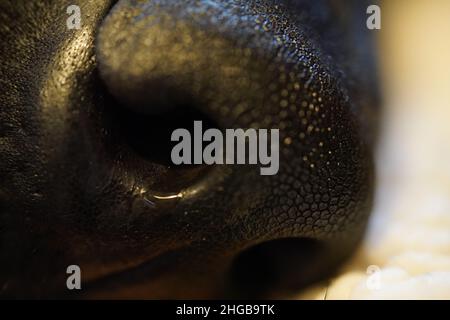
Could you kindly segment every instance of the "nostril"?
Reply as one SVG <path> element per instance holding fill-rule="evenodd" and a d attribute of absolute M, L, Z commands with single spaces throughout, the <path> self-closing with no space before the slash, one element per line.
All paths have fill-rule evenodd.
<path fill-rule="evenodd" d="M 239 254 L 232 264 L 230 275 L 231 279 L 233 295 L 240 295 L 247 298 L 262 297 L 268 297 L 269 292 L 276 295 L 283 295 L 295 290 L 310 283 L 315 280 L 313 275 L 317 272 L 317 261 L 322 252 L 323 248 L 322 244 L 317 240 L 306 238 L 285 238 L 265 242 L 253 246 Z"/>
<path fill-rule="evenodd" d="M 155 114 L 149 114 L 141 113 L 117 103 L 114 107 L 116 115 L 117 128 L 125 143 L 140 157 L 150 162 L 169 167 L 174 167 L 171 157 L 171 152 L 173 147 L 176 142 L 171 141 L 171 136 L 175 129 L 182 128 L 188 130 L 193 137 L 193 125 L 194 121 L 202 121 L 203 126 L 207 129 L 213 127 L 217 127 L 212 120 L 196 108 L 196 106 L 186 100 L 183 104 L 175 105 L 169 110 Z M 187 165 L 180 164 L 173 168 L 178 169 L 186 169 Z M 192 165 L 196 168 L 200 165 Z"/>
<path fill-rule="evenodd" d="M 142 177 L 148 176 L 148 181 L 156 193 L 167 193 L 178 192 L 183 189 L 191 186 L 208 174 L 212 167 L 204 165 L 175 165 L 171 158 L 172 149 L 177 142 L 171 140 L 171 136 L 174 130 L 180 128 L 187 129 L 193 137 L 193 122 L 200 120 L 205 128 L 218 128 L 212 120 L 199 110 L 194 101 L 188 99 L 183 104 L 173 103 L 171 109 L 161 108 L 159 113 L 148 114 L 140 112 L 119 101 L 104 89 L 103 91 L 105 107 L 103 108 L 102 125 L 108 133 L 107 151 L 115 161 L 119 161 L 130 172 Z"/>

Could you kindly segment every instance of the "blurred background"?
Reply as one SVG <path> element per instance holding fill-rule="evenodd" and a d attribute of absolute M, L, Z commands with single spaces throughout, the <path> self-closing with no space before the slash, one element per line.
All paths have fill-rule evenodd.
<path fill-rule="evenodd" d="M 343 268 L 338 276 L 301 293 L 297 298 L 318 299 L 450 299 L 450 0 L 401 0 L 381 1 L 381 30 L 374 31 L 378 37 L 384 107 L 380 141 L 377 153 L 377 192 L 374 210 L 365 241 L 359 253 Z"/>

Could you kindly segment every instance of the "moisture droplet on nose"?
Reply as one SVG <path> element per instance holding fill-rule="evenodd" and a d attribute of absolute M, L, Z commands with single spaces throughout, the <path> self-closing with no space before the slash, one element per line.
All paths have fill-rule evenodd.
<path fill-rule="evenodd" d="M 173 193 L 160 193 L 149 191 L 147 191 L 137 196 L 133 204 L 133 212 L 139 212 L 151 210 L 155 211 L 173 209 L 183 197 L 183 192 Z"/>

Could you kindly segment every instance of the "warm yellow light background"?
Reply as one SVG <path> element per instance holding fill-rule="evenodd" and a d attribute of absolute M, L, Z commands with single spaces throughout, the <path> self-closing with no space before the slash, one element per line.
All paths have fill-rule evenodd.
<path fill-rule="evenodd" d="M 380 43 L 380 58 L 382 69 L 382 85 L 384 92 L 384 112 L 382 134 L 377 157 L 378 187 L 375 207 L 367 238 L 359 254 L 342 270 L 341 275 L 302 294 L 299 298 L 341 299 L 450 299 L 450 0 L 387 0 L 381 3 L 382 29 L 377 32 Z M 381 270 L 371 276 L 369 270 Z"/>

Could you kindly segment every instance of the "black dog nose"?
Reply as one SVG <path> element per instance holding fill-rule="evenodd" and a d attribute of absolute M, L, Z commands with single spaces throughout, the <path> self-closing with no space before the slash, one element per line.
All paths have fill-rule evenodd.
<path fill-rule="evenodd" d="M 235 293 L 251 296 L 262 296 L 303 285 L 315 279 L 351 252 L 363 232 L 371 201 L 371 163 L 368 150 L 339 69 L 323 48 L 320 37 L 313 37 L 295 15 L 288 14 L 289 8 L 276 5 L 269 1 L 231 1 L 165 0 L 143 1 L 120 0 L 111 10 L 99 29 L 96 44 L 96 54 L 101 77 L 112 95 L 128 110 L 143 120 L 130 123 L 154 128 L 171 127 L 157 119 L 166 114 L 164 121 L 177 123 L 183 108 L 195 109 L 194 114 L 210 119 L 219 128 L 275 128 L 280 130 L 280 168 L 277 176 L 263 177 L 246 167 L 222 167 L 207 173 L 205 178 L 194 185 L 185 185 L 175 206 L 164 212 L 166 231 L 161 233 L 157 226 L 151 226 L 150 230 L 158 230 L 155 240 L 160 251 L 164 251 L 164 244 L 168 238 L 166 230 L 172 231 L 184 241 L 183 257 L 176 261 L 175 273 L 169 276 L 179 288 L 167 289 L 167 294 L 198 285 L 191 295 L 207 295 L 224 285 Z M 264 273 L 253 272 L 265 263 Z M 183 269 L 192 279 L 188 281 L 182 277 Z M 200 270 L 205 277 L 201 280 L 195 270 Z M 150 135 L 165 138 L 153 130 Z M 150 153 L 159 152 L 154 148 L 149 148 Z"/>
<path fill-rule="evenodd" d="M 232 0 L 77 0 L 81 13 L 81 30 L 67 29 L 66 0 L 51 0 L 51 4 L 6 0 L 0 16 L 1 62 L 0 119 L 0 156 L 1 206 L 0 297 L 98 297 L 145 298 L 277 297 L 329 274 L 354 249 L 363 233 L 372 200 L 372 165 L 369 143 L 373 125 L 375 87 L 370 39 L 365 31 L 365 1 L 350 1 Z M 273 176 L 261 176 L 258 166 L 226 165 L 175 168 L 167 157 L 172 129 L 193 126 L 193 120 L 202 120 L 221 130 L 232 128 L 279 129 L 279 171 Z M 77 264 L 82 270 L 82 290 L 67 290 L 67 266 Z"/>

